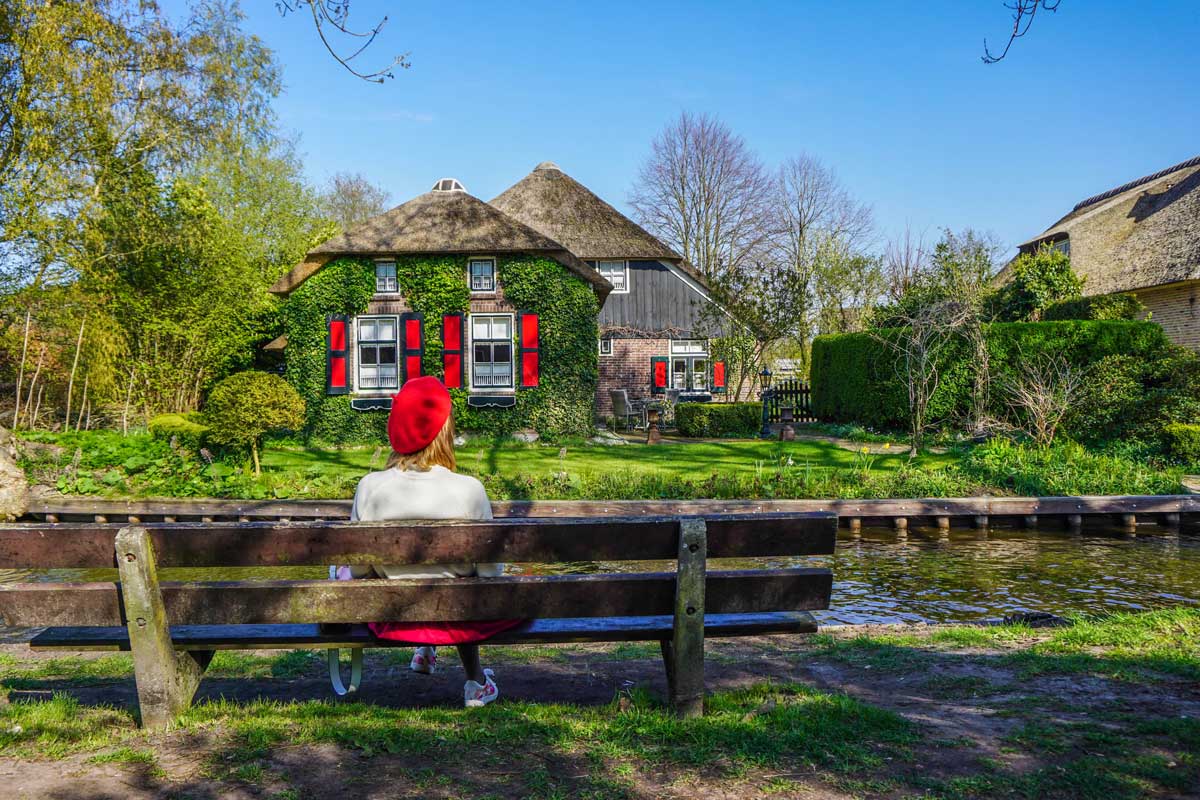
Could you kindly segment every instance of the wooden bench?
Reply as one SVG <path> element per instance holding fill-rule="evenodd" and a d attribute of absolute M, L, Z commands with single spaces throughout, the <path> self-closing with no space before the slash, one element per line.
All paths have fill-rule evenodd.
<path fill-rule="evenodd" d="M 0 584 L 0 621 L 11 627 L 47 627 L 30 641 L 34 649 L 131 650 L 143 726 L 162 727 L 188 708 L 215 649 L 354 648 L 400 645 L 373 639 L 363 622 L 527 618 L 529 622 L 490 641 L 504 644 L 562 642 L 660 641 L 672 707 L 684 717 L 703 713 L 703 638 L 815 632 L 810 610 L 828 608 L 832 582 L 831 570 L 819 568 L 708 570 L 708 558 L 789 557 L 833 554 L 838 520 L 831 512 L 690 517 L 591 518 L 507 518 L 484 522 L 419 522 L 189 523 L 122 526 L 99 524 L 30 524 L 0 528 L 0 569 L 117 569 L 114 582 L 35 582 Z M 420 580 L 268 580 L 159 582 L 159 568 L 283 567 L 340 564 L 427 564 L 465 561 L 519 563 L 674 561 L 675 571 L 586 574 L 525 574 L 499 577 Z M 327 633 L 318 623 L 351 623 L 349 632 Z"/>

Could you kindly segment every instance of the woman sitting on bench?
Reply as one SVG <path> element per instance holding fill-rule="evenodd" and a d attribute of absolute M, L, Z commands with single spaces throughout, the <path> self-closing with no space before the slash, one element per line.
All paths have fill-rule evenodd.
<path fill-rule="evenodd" d="M 481 483 L 472 477 L 455 473 L 454 434 L 449 393 L 438 379 L 426 376 L 408 381 L 394 397 L 387 427 L 393 452 L 384 470 L 367 474 L 358 484 L 350 519 L 367 521 L 433 519 L 492 519 L 491 504 Z M 372 623 L 369 627 L 379 639 L 421 643 L 409 666 L 415 673 L 432 674 L 436 667 L 436 645 L 456 644 L 467 679 L 464 688 L 465 707 L 481 707 L 499 697 L 492 671 L 481 669 L 478 643 L 522 623 L 522 619 L 478 622 L 456 622 Z M 491 577 L 501 575 L 503 564 L 463 564 L 351 567 L 351 577 L 418 578 Z"/>

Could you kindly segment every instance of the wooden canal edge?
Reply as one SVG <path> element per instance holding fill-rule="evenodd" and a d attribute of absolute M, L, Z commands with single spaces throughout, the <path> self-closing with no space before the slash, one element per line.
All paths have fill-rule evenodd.
<path fill-rule="evenodd" d="M 1171 529 L 1200 525 L 1200 495 L 1167 495 L 1157 496 L 991 497 L 908 499 L 621 501 L 497 501 L 492 504 L 497 517 L 571 517 L 715 514 L 832 511 L 838 515 L 840 526 L 854 533 L 866 525 L 891 527 L 903 532 L 911 526 L 987 528 L 993 526 L 1080 528 L 1086 524 L 1120 528 L 1135 533 L 1139 524 L 1155 524 Z M 66 496 L 36 499 L 22 522 L 128 522 L 291 521 L 344 519 L 349 516 L 351 500 L 250 501 L 217 499 L 116 500 Z"/>

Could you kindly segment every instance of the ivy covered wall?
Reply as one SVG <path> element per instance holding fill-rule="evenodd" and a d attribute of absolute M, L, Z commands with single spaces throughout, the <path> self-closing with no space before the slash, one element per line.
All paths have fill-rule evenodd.
<path fill-rule="evenodd" d="M 506 300 L 516 309 L 539 314 L 540 374 L 538 388 L 517 389 L 515 408 L 469 409 L 466 389 L 451 389 L 457 430 L 499 436 L 530 428 L 546 439 L 589 435 L 593 427 L 593 403 L 598 375 L 597 328 L 598 302 L 590 287 L 557 262 L 547 258 L 517 254 L 497 258 L 498 285 Z M 284 325 L 288 338 L 285 375 L 306 400 L 306 435 L 338 443 L 386 441 L 386 413 L 353 411 L 349 395 L 329 396 L 325 394 L 326 320 L 329 314 L 359 315 L 365 312 L 374 293 L 374 265 L 369 259 L 341 258 L 327 264 L 292 293 L 283 305 Z M 425 314 L 424 374 L 442 376 L 442 315 L 454 311 L 470 312 L 466 255 L 402 256 L 396 259 L 398 287 L 410 309 Z"/>

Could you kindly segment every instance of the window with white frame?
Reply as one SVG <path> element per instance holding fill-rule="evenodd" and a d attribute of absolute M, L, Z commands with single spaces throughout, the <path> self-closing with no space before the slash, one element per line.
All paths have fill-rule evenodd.
<path fill-rule="evenodd" d="M 675 389 L 695 391 L 707 391 L 709 380 L 709 361 L 707 355 L 707 340 L 672 340 L 670 344 L 671 360 L 671 387 Z"/>
<path fill-rule="evenodd" d="M 628 262 L 621 260 L 608 260 L 604 261 L 597 261 L 597 272 L 612 284 L 614 293 L 627 293 L 629 289 L 629 279 Z"/>
<path fill-rule="evenodd" d="M 599 341 L 599 355 L 605 356 L 613 354 L 613 340 L 610 338 L 601 338 Z"/>
<path fill-rule="evenodd" d="M 470 322 L 472 346 L 471 385 L 478 388 L 507 388 L 513 386 L 513 351 L 512 332 L 513 320 L 510 315 L 471 315 Z"/>
<path fill-rule="evenodd" d="M 470 291 L 475 292 L 490 292 L 495 291 L 495 259 L 474 258 L 469 260 Z"/>
<path fill-rule="evenodd" d="M 396 264 L 394 261 L 375 261 L 376 293 L 394 293 L 398 291 Z"/>
<path fill-rule="evenodd" d="M 357 343 L 358 389 L 391 389 L 398 388 L 398 345 L 397 336 L 398 330 L 397 317 L 360 317 L 357 321 Z"/>

